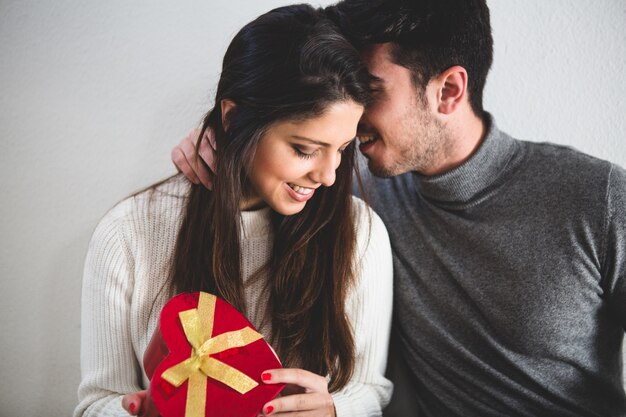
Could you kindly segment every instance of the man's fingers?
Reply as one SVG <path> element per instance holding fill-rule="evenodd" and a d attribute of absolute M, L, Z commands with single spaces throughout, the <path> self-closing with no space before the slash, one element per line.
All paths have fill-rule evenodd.
<path fill-rule="evenodd" d="M 204 161 L 206 165 L 212 173 L 215 173 L 216 168 L 215 165 L 215 151 L 210 145 L 205 136 L 200 142 L 199 153 L 200 158 Z M 206 170 L 205 166 L 202 164 L 198 164 L 197 168 L 196 173 L 201 181 L 207 188 L 211 188 L 212 184 L 210 172 Z"/>
<path fill-rule="evenodd" d="M 201 158 L 209 167 L 213 172 L 215 169 L 215 149 L 213 149 L 207 140 L 204 139 L 200 142 L 199 155 Z"/>
<path fill-rule="evenodd" d="M 217 150 L 215 135 L 212 129 L 208 128 L 207 130 L 206 128 L 204 135 L 204 139 L 206 139 L 213 150 Z"/>
<path fill-rule="evenodd" d="M 197 163 L 195 146 L 195 142 L 192 138 L 191 134 L 180 142 L 179 147 L 183 154 L 188 164 L 195 170 Z"/>
<path fill-rule="evenodd" d="M 193 183 L 198 184 L 199 180 L 191 166 L 189 164 L 184 154 L 179 145 L 172 150 L 171 156 L 172 160 L 179 171 L 183 173 L 187 179 Z"/>
<path fill-rule="evenodd" d="M 172 159 L 178 170 L 184 174 L 190 181 L 196 184 L 202 183 L 207 188 L 212 189 L 211 170 L 215 171 L 215 150 L 211 147 L 215 145 L 215 140 L 212 132 L 208 128 L 203 136 L 197 154 L 196 149 L 196 143 L 201 131 L 200 129 L 194 129 L 184 138 L 180 142 L 172 151 L 171 155 Z M 198 156 L 206 162 L 206 166 L 200 162 Z"/>
<path fill-rule="evenodd" d="M 195 141 L 198 137 L 193 134 L 197 132 L 192 132 L 186 139 L 181 142 L 179 146 L 186 159 L 186 161 L 193 171 L 196 178 L 209 189 L 212 187 L 212 182 L 210 178 L 210 174 L 205 167 L 199 160 L 196 151 Z M 208 144 L 206 140 L 201 140 L 200 145 L 200 155 L 207 163 L 212 170 L 213 168 L 213 160 L 214 158 L 213 151 Z"/>

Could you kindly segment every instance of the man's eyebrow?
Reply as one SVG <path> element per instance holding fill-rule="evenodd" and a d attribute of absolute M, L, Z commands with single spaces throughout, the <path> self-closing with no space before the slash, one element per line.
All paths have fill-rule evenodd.
<path fill-rule="evenodd" d="M 329 147 L 332 146 L 328 143 L 305 137 L 297 135 L 292 135 L 292 137 L 299 140 L 303 140 L 309 142 L 313 144 L 318 145 L 325 147 Z M 344 143 L 343 145 L 345 145 L 353 141 L 354 137 Z"/>

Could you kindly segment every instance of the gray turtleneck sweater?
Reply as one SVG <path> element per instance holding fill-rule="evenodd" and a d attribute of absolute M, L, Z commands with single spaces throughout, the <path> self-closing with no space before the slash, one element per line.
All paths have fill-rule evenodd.
<path fill-rule="evenodd" d="M 365 177 L 366 196 L 388 229 L 394 256 L 394 331 L 399 355 L 390 355 L 390 362 L 404 361 L 411 382 L 407 385 L 396 384 L 399 397 L 405 391 L 419 403 L 419 416 L 626 416 L 626 399 L 622 383 L 621 347 L 626 326 L 626 171 L 617 166 L 562 146 L 513 140 L 489 121 L 488 134 L 475 154 L 461 166 L 440 176 L 424 177 L 413 172 L 388 179 Z M 398 415 L 409 416 L 407 409 L 395 410 Z"/>

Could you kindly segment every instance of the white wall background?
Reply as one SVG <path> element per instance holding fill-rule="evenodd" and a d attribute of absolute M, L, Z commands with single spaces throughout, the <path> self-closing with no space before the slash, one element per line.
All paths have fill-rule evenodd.
<path fill-rule="evenodd" d="M 89 237 L 99 218 L 116 202 L 128 194 L 174 172 L 169 159 L 170 148 L 197 123 L 208 108 L 225 46 L 239 27 L 261 13 L 290 0 L 183 1 L 178 3 L 153 0 L 90 2 L 75 0 L 35 1 L 0 0 L 0 338 L 0 416 L 70 415 L 75 404 L 79 373 L 80 294 L 82 265 Z M 551 0 L 490 0 L 495 40 L 495 61 L 486 92 L 486 106 L 495 116 L 500 127 L 519 138 L 559 142 L 626 166 L 626 27 L 626 0 Z"/>

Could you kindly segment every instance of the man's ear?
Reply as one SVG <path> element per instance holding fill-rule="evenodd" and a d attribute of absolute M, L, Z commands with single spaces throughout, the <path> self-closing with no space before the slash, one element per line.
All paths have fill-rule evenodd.
<path fill-rule="evenodd" d="M 465 99 L 467 92 L 467 87 L 468 77 L 467 72 L 462 66 L 453 66 L 442 73 L 437 77 L 438 89 L 438 111 L 443 114 L 449 114 L 453 113 L 461 102 Z"/>
<path fill-rule="evenodd" d="M 232 100 L 228 99 L 222 99 L 220 102 L 221 109 L 222 125 L 225 131 L 229 130 L 228 129 L 229 112 L 236 107 L 236 103 Z"/>

